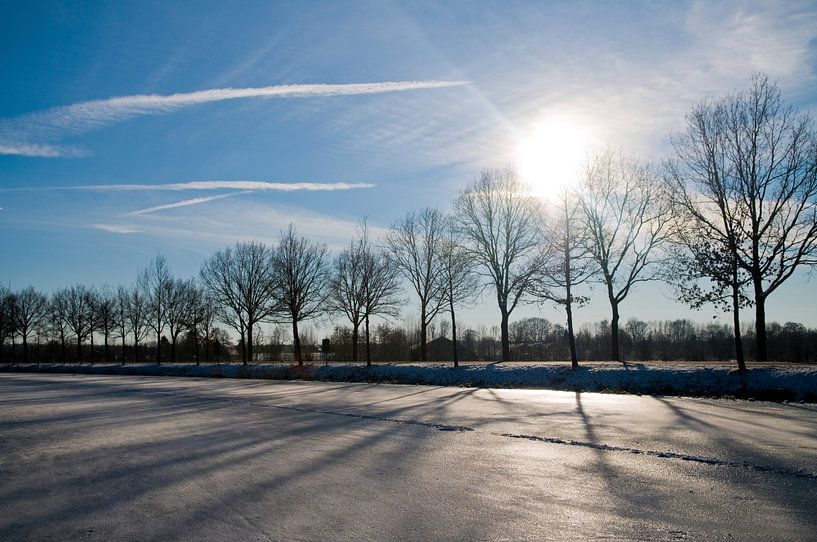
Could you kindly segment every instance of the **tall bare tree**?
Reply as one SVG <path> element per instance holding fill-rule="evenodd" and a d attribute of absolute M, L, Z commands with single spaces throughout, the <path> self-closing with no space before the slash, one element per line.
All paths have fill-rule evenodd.
<path fill-rule="evenodd" d="M 463 238 L 469 258 L 477 264 L 477 272 L 494 287 L 501 316 L 500 329 L 503 361 L 511 360 L 508 324 L 510 315 L 522 299 L 529 295 L 536 271 L 540 268 L 544 260 L 540 244 L 541 207 L 528 186 L 521 181 L 513 168 L 498 170 L 484 170 L 478 179 L 463 191 L 455 201 L 458 229 Z"/>
<path fill-rule="evenodd" d="M 193 300 L 192 292 L 195 288 L 191 281 L 187 281 L 176 278 L 172 278 L 168 286 L 167 309 L 167 320 L 171 349 L 171 363 L 176 363 L 176 348 L 179 335 L 189 327 L 190 318 L 193 308 L 192 304 Z"/>
<path fill-rule="evenodd" d="M 68 329 L 68 317 L 70 289 L 64 288 L 53 293 L 50 299 L 48 311 L 47 322 L 52 334 L 59 338 L 61 350 L 61 361 L 64 365 L 67 361 L 67 351 L 66 344 Z"/>
<path fill-rule="evenodd" d="M 687 116 L 687 132 L 673 137 L 676 158 L 665 162 L 668 186 L 666 194 L 673 208 L 673 223 L 669 261 L 667 265 L 667 282 L 675 288 L 680 300 L 699 310 L 707 302 L 732 312 L 736 361 L 741 372 L 746 369 L 741 335 L 740 308 L 749 303 L 742 290 L 746 283 L 745 272 L 738 263 L 737 248 L 739 243 L 736 214 L 739 206 L 725 143 L 725 132 L 720 128 L 721 114 L 707 114 L 707 105 L 701 104 Z"/>
<path fill-rule="evenodd" d="M 117 336 L 121 341 L 121 361 L 124 366 L 126 360 L 126 340 L 128 333 L 128 315 L 130 296 L 130 290 L 120 283 L 113 294 L 114 298 L 113 311 L 114 311 L 115 329 Z"/>
<path fill-rule="evenodd" d="M 134 363 L 138 363 L 139 359 L 138 352 L 139 343 L 146 338 L 149 330 L 148 321 L 150 317 L 150 309 L 148 300 L 140 286 L 137 285 L 129 290 L 127 312 L 127 319 L 129 332 L 132 335 L 134 347 L 133 358 Z"/>
<path fill-rule="evenodd" d="M 365 261 L 365 253 L 360 240 L 350 242 L 349 247 L 341 252 L 335 259 L 333 263 L 333 271 L 329 285 L 330 293 L 328 300 L 331 311 L 343 314 L 349 321 L 352 327 L 351 339 L 352 361 L 357 363 L 360 331 L 365 315 L 364 305 L 365 301 L 364 273 Z"/>
<path fill-rule="evenodd" d="M 767 360 L 766 321 L 766 300 L 800 268 L 817 264 L 817 135 L 813 118 L 798 111 L 783 100 L 778 86 L 763 75 L 756 75 L 749 90 L 728 95 L 717 101 L 698 104 L 687 117 L 687 131 L 674 138 L 677 158 L 684 169 L 678 182 L 688 182 L 696 191 L 698 197 L 709 205 L 729 207 L 727 219 L 735 241 L 734 251 L 738 266 L 748 274 L 751 280 L 755 310 L 755 329 L 758 362 Z M 720 168 L 717 172 L 703 170 L 699 166 L 718 161 Z M 725 234 L 724 227 L 719 225 L 718 230 Z"/>
<path fill-rule="evenodd" d="M 599 268 L 601 280 L 605 286 L 612 313 L 611 324 L 611 359 L 618 361 L 622 359 L 619 339 L 620 305 L 638 283 L 655 280 L 660 277 L 660 248 L 668 236 L 670 216 L 668 205 L 662 195 L 660 179 L 652 166 L 607 150 L 596 154 L 589 159 L 583 180 L 581 202 L 590 242 L 590 250 Z"/>
<path fill-rule="evenodd" d="M 272 257 L 272 268 L 274 280 L 273 296 L 276 302 L 280 315 L 286 317 L 292 324 L 294 357 L 299 366 L 303 364 L 303 357 L 298 326 L 300 322 L 320 317 L 327 309 L 326 301 L 329 293 L 330 272 L 326 246 L 313 243 L 304 237 L 298 236 L 292 224 L 282 233 L 280 242 Z"/>
<path fill-rule="evenodd" d="M 83 285 L 77 285 L 70 287 L 67 291 L 66 299 L 67 304 L 66 311 L 66 323 L 68 328 L 74 335 L 76 339 L 76 351 L 77 361 L 81 363 L 83 361 L 82 354 L 82 344 L 88 337 L 92 331 L 94 324 L 93 299 L 92 293 L 90 289 Z"/>
<path fill-rule="evenodd" d="M 575 193 L 566 190 L 555 200 L 550 217 L 547 238 L 543 240 L 548 258 L 537 274 L 534 291 L 538 299 L 552 302 L 563 307 L 565 311 L 568 339 L 572 368 L 578 367 L 578 358 L 574 328 L 573 309 L 577 306 L 581 307 L 589 301 L 588 297 L 576 295 L 575 289 L 593 277 L 597 271 L 597 265 L 592 257 L 589 232 L 583 219 L 582 208 Z"/>
<path fill-rule="evenodd" d="M 95 320 L 97 325 L 97 330 L 103 335 L 104 347 L 104 358 L 107 364 L 110 360 L 110 355 L 109 340 L 110 336 L 114 334 L 119 325 L 119 312 L 117 309 L 117 297 L 116 292 L 107 285 L 103 285 L 101 289 L 93 296 Z"/>
<path fill-rule="evenodd" d="M 159 254 L 151 261 L 149 265 L 140 271 L 137 281 L 137 287 L 141 290 L 143 298 L 146 302 L 148 317 L 146 321 L 156 337 L 156 363 L 161 364 L 161 342 L 162 334 L 167 324 L 167 315 L 173 278 L 165 257 Z"/>
<path fill-rule="evenodd" d="M 236 330 L 241 335 L 244 348 L 242 355 L 243 364 L 253 359 L 253 330 L 258 323 L 271 317 L 276 309 L 273 293 L 276 280 L 272 259 L 272 251 L 261 242 L 238 243 L 234 246 L 218 251 L 204 263 L 200 272 L 200 279 L 205 290 L 215 304 L 219 319 Z"/>
<path fill-rule="evenodd" d="M 13 295 L 10 289 L 0 283 L 0 361 L 3 361 L 3 350 L 6 340 L 11 337 L 14 330 L 14 322 Z"/>
<path fill-rule="evenodd" d="M 367 366 L 371 366 L 371 344 L 370 321 L 373 316 L 390 317 L 396 317 L 399 313 L 399 307 L 400 301 L 398 295 L 400 290 L 399 275 L 399 270 L 386 251 L 369 243 L 365 224 L 362 238 L 363 258 L 363 305 Z"/>
<path fill-rule="evenodd" d="M 21 336 L 23 345 L 23 359 L 24 363 L 28 363 L 29 359 L 28 344 L 28 338 L 40 328 L 46 318 L 48 305 L 46 296 L 45 296 L 30 286 L 18 292 L 14 297 L 13 312 L 16 332 Z"/>
<path fill-rule="evenodd" d="M 452 217 L 448 217 L 442 249 L 441 266 L 441 279 L 443 284 L 441 295 L 444 303 L 448 308 L 451 320 L 450 324 L 452 335 L 452 356 L 454 367 L 459 367 L 459 359 L 456 316 L 455 307 L 463 302 L 474 301 L 479 293 L 479 287 L 478 278 L 475 272 L 475 264 L 464 247 L 456 226 L 456 220 Z M 444 336 L 445 331 L 441 331 Z"/>
<path fill-rule="evenodd" d="M 445 216 L 438 210 L 426 208 L 416 213 L 412 212 L 394 224 L 386 240 L 390 257 L 397 268 L 417 295 L 420 311 L 420 361 L 427 361 L 428 326 L 444 307 L 442 271 L 443 246 L 446 223 Z"/>

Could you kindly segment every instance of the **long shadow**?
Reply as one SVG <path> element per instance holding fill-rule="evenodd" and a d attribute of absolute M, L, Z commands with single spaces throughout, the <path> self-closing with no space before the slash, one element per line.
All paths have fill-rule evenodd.
<path fill-rule="evenodd" d="M 125 384 L 97 381 L 90 383 L 71 383 L 70 396 L 62 396 L 63 404 L 73 404 L 75 399 L 111 401 L 114 405 L 98 411 L 31 416 L 28 425 L 11 423 L 2 432 L 12 441 L 16 433 L 41 425 L 50 432 L 45 442 L 58 442 L 72 435 L 84 434 L 101 438 L 114 427 L 135 428 L 159 420 L 182 419 L 201 413 L 192 424 L 182 424 L 177 433 L 163 431 L 156 435 L 131 435 L 132 441 L 112 446 L 90 441 L 86 447 L 55 453 L 47 466 L 53 476 L 0 486 L 0 503 L 25 503 L 25 513 L 0 520 L 0 539 L 25 538 L 49 525 L 54 533 L 105 514 L 115 515 L 123 506 L 140 507 L 150 495 L 210 480 L 223 471 L 256 473 L 258 466 L 280 456 L 283 463 L 294 448 L 306 453 L 303 443 L 325 439 L 334 443 L 319 450 L 309 449 L 310 458 L 276 474 L 255 475 L 236 488 L 222 487 L 213 498 L 173 512 L 172 517 L 162 519 L 163 530 L 152 539 L 189 538 L 191 521 L 204 518 L 228 517 L 236 511 L 233 502 L 262 501 L 272 493 L 313 478 L 324 491 L 332 492 L 331 482 L 322 480 L 322 471 L 364 456 L 367 470 L 398 471 L 411 452 L 402 446 L 407 430 L 411 441 L 421 442 L 436 434 L 432 429 L 322 414 L 287 411 L 282 419 L 280 410 L 235 401 L 229 394 L 212 398 L 172 396 L 172 386 L 137 394 L 145 406 L 135 409 L 131 403 L 116 407 L 117 400 L 134 398 Z M 467 526 L 465 532 L 479 538 L 480 524 Z M 311 496 L 293 497 L 292 502 L 306 507 Z M 49 409 L 58 405 L 57 397 L 39 407 Z M 230 419 L 227 427 L 206 420 Z M 236 416 L 236 407 L 246 413 L 248 420 Z M 16 452 L 23 444 L 12 444 L 10 452 Z M 394 519 L 400 523 L 414 512 Z M 190 393 L 189 388 L 177 388 L 179 393 Z M 402 479 L 412 476 L 412 472 L 403 472 Z M 61 468 L 79 469 L 61 473 Z M 63 495 L 55 500 L 54 491 Z M 190 441 L 198 445 L 191 450 Z M 28 386 L 27 393 L 37 388 Z"/>

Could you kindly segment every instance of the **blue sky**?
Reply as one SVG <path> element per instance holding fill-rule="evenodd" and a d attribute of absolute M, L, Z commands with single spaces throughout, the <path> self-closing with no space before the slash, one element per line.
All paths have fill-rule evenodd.
<path fill-rule="evenodd" d="M 656 161 L 668 153 L 668 133 L 682 128 L 684 114 L 694 102 L 748 85 L 752 73 L 761 71 L 778 80 L 787 99 L 806 111 L 817 107 L 817 7 L 811 2 L 608 2 L 147 2 L 3 2 L 0 11 L 0 279 L 16 289 L 31 284 L 46 290 L 73 283 L 132 282 L 138 269 L 157 253 L 164 253 L 179 276 L 193 276 L 206 254 L 236 241 L 254 239 L 273 242 L 290 221 L 303 233 L 336 249 L 350 240 L 361 216 L 379 233 L 407 211 L 427 206 L 447 207 L 455 194 L 483 168 L 515 163 L 517 149 L 538 123 L 553 117 L 576 126 L 595 144 L 611 144 Z M 802 273 L 769 299 L 769 319 L 817 325 L 816 284 Z M 661 285 L 643 287 L 624 307 L 625 315 L 649 319 L 688 316 L 686 309 L 668 300 Z M 580 322 L 606 317 L 609 310 L 597 291 L 592 306 L 579 312 Z M 491 323 L 491 305 L 468 312 L 470 321 Z M 290 192 L 257 183 L 297 183 Z M 559 322 L 560 314 L 545 309 L 542 315 Z M 714 310 L 691 315 L 710 319 Z"/>

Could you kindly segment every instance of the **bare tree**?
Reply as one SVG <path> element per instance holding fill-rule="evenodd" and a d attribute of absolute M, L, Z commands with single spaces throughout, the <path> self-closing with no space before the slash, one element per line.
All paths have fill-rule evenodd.
<path fill-rule="evenodd" d="M 737 254 L 738 238 L 737 217 L 739 202 L 726 146 L 721 114 L 709 114 L 708 105 L 702 103 L 687 115 L 687 132 L 673 137 L 676 158 L 665 163 L 668 185 L 667 196 L 673 208 L 673 225 L 669 261 L 667 267 L 667 282 L 674 287 L 680 300 L 698 310 L 707 302 L 732 312 L 736 361 L 740 371 L 746 370 L 741 336 L 740 309 L 750 302 L 741 290 L 747 282 L 745 272 L 739 265 Z"/>
<path fill-rule="evenodd" d="M 384 250 L 370 245 L 368 241 L 368 234 L 364 223 L 364 229 L 362 238 L 363 246 L 363 304 L 367 366 L 371 366 L 371 345 L 370 320 L 373 316 L 396 317 L 399 313 L 399 305 L 400 301 L 398 296 L 400 289 L 398 268 Z"/>
<path fill-rule="evenodd" d="M 60 341 L 61 351 L 61 361 L 63 364 L 67 362 L 67 354 L 66 343 L 68 328 L 68 317 L 70 290 L 66 288 L 57 291 L 52 294 L 49 304 L 47 322 L 52 334 L 58 337 Z"/>
<path fill-rule="evenodd" d="M 115 325 L 115 330 L 118 336 L 121 340 L 121 353 L 122 357 L 121 361 L 124 366 L 126 360 L 126 338 L 128 334 L 128 316 L 130 297 L 130 292 L 128 288 L 120 284 L 113 295 L 113 309 Z"/>
<path fill-rule="evenodd" d="M 240 243 L 217 252 L 203 264 L 200 274 L 202 284 L 209 296 L 215 301 L 219 319 L 239 332 L 244 346 L 242 353 L 242 360 L 244 364 L 253 359 L 253 328 L 260 322 L 271 317 L 276 308 L 273 295 L 275 280 L 271 251 L 262 242 Z"/>
<path fill-rule="evenodd" d="M 390 257 L 396 267 L 411 286 L 418 298 L 420 310 L 420 361 L 427 361 L 428 326 L 434 318 L 444 307 L 442 268 L 443 245 L 446 221 L 444 215 L 438 210 L 426 208 L 416 213 L 410 213 L 394 225 L 386 240 Z"/>
<path fill-rule="evenodd" d="M 328 299 L 329 306 L 333 312 L 340 312 L 348 319 L 352 326 L 352 361 L 357 363 L 360 328 L 365 316 L 364 304 L 365 300 L 364 277 L 365 258 L 361 240 L 350 242 L 350 247 L 341 252 L 335 259 L 333 263 L 333 271 L 330 282 L 330 295 Z"/>
<path fill-rule="evenodd" d="M 193 307 L 192 304 L 193 298 L 191 293 L 195 288 L 191 281 L 185 281 L 177 278 L 173 278 L 168 285 L 167 308 L 166 314 L 171 346 L 171 363 L 176 363 L 176 348 L 179 335 L 188 328 Z"/>
<path fill-rule="evenodd" d="M 299 366 L 303 364 L 303 358 L 298 327 L 300 322 L 320 317 L 327 309 L 326 302 L 329 292 L 328 286 L 330 274 L 326 246 L 313 243 L 297 234 L 291 223 L 286 232 L 282 233 L 280 242 L 272 257 L 272 266 L 274 281 L 273 295 L 281 315 L 285 315 L 292 324 L 294 357 Z"/>
<path fill-rule="evenodd" d="M 140 271 L 137 281 L 137 287 L 141 290 L 143 298 L 146 302 L 148 317 L 146 321 L 156 336 L 156 363 L 161 364 L 161 339 L 162 333 L 167 325 L 167 314 L 172 284 L 172 276 L 165 257 L 161 255 L 154 258 L 148 266 Z"/>
<path fill-rule="evenodd" d="M 799 112 L 783 100 L 778 86 L 763 75 L 756 75 L 748 91 L 731 94 L 713 103 L 705 102 L 697 105 L 687 117 L 687 132 L 674 138 L 676 153 L 685 170 L 684 180 L 692 184 L 699 192 L 698 197 L 710 205 L 728 207 L 727 220 L 735 242 L 734 249 L 737 265 L 750 276 L 755 308 L 755 329 L 758 361 L 767 361 L 766 320 L 766 299 L 800 268 L 817 264 L 817 134 L 812 116 Z M 719 160 L 720 169 L 717 173 L 700 169 L 700 165 Z"/>
<path fill-rule="evenodd" d="M 128 297 L 127 316 L 128 328 L 133 338 L 134 344 L 133 360 L 137 364 L 139 360 L 138 353 L 139 343 L 146 338 L 149 330 L 148 321 L 150 314 L 150 310 L 148 301 L 142 289 L 138 285 L 129 290 Z"/>
<path fill-rule="evenodd" d="M 196 365 L 200 365 L 200 358 L 199 339 L 203 337 L 205 344 L 205 352 L 206 360 L 209 361 L 209 345 L 215 318 L 215 306 L 213 300 L 200 288 L 195 283 L 191 281 L 188 291 L 188 297 L 189 308 L 187 326 L 190 330 L 192 334 L 194 343 L 194 356 Z"/>
<path fill-rule="evenodd" d="M 119 314 L 117 310 L 117 297 L 115 292 L 107 285 L 103 285 L 101 289 L 95 293 L 93 297 L 95 318 L 97 330 L 102 333 L 104 344 L 104 359 L 107 364 L 110 360 L 109 338 L 116 330 L 119 325 Z"/>
<path fill-rule="evenodd" d="M 93 328 L 94 313 L 93 312 L 93 298 L 91 290 L 83 285 L 76 285 L 68 288 L 66 299 L 67 304 L 66 311 L 66 323 L 68 328 L 74 335 L 76 339 L 76 351 L 77 361 L 81 363 L 83 361 L 82 354 L 82 343 L 87 339 Z"/>
<path fill-rule="evenodd" d="M 501 316 L 500 330 L 503 362 L 511 359 L 508 327 L 509 317 L 520 301 L 530 293 L 535 273 L 542 265 L 544 257 L 541 251 L 540 236 L 540 204 L 532 194 L 528 186 L 521 182 L 515 170 L 510 167 L 500 170 L 484 170 L 480 177 L 460 194 L 455 202 L 458 229 L 465 242 L 465 248 L 470 259 L 477 263 L 477 272 L 495 288 L 496 297 Z"/>
<path fill-rule="evenodd" d="M 662 194 L 660 180 L 651 166 L 614 153 L 610 150 L 593 155 L 588 162 L 583 181 L 581 202 L 589 236 L 591 252 L 598 265 L 612 311 L 611 326 L 611 358 L 617 361 L 622 360 L 619 338 L 620 306 L 637 283 L 659 279 L 659 249 L 668 236 L 670 213 Z"/>
<path fill-rule="evenodd" d="M 14 331 L 14 318 L 13 295 L 8 287 L 0 284 L 0 362 L 3 358 L 3 350 L 6 340 L 11 336 Z"/>
<path fill-rule="evenodd" d="M 21 336 L 23 345 L 23 359 L 24 363 L 28 363 L 29 359 L 28 344 L 28 339 L 31 334 L 37 331 L 45 319 L 48 306 L 46 297 L 30 286 L 18 292 L 14 297 L 13 309 L 14 325 L 16 332 Z"/>
<path fill-rule="evenodd" d="M 462 242 L 457 230 L 454 217 L 448 217 L 442 249 L 441 266 L 441 279 L 443 284 L 441 295 L 444 303 L 448 308 L 451 319 L 450 324 L 452 335 L 452 354 L 454 367 L 458 367 L 459 363 L 455 306 L 466 301 L 473 300 L 478 296 L 479 288 L 478 280 L 474 267 L 474 262 L 470 257 Z M 447 332 L 448 322 L 444 320 L 441 324 L 441 335 L 445 336 Z"/>
<path fill-rule="evenodd" d="M 582 306 L 589 301 L 588 297 L 575 295 L 575 288 L 589 280 L 598 270 L 592 255 L 589 233 L 582 215 L 582 208 L 575 194 L 570 191 L 564 191 L 555 203 L 552 217 L 545 241 L 548 260 L 540 269 L 534 287 L 535 295 L 538 299 L 552 302 L 563 307 L 565 311 L 569 346 L 572 368 L 578 367 L 578 357 L 574 330 L 573 311 L 574 306 Z"/>

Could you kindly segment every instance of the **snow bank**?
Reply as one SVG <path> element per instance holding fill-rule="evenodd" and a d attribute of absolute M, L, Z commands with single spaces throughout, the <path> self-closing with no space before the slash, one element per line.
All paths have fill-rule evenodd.
<path fill-rule="evenodd" d="M 1 366 L 0 371 L 100 374 L 243 378 L 364 382 L 505 388 L 543 388 L 559 390 L 597 392 L 615 392 L 666 395 L 738 397 L 760 399 L 817 402 L 817 366 L 770 367 L 754 368 L 743 375 L 725 367 L 685 367 L 634 365 L 623 366 L 618 364 L 585 366 L 573 369 L 566 365 L 464 365 L 456 369 L 444 364 L 377 364 L 371 367 L 363 365 L 308 365 L 301 367 L 285 364 L 255 364 L 251 365 L 225 364 L 196 366 L 187 364 L 139 365 L 51 365 Z"/>

